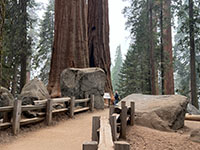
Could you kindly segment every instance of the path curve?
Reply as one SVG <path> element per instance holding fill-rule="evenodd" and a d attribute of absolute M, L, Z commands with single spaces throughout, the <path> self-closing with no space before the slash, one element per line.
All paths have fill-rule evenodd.
<path fill-rule="evenodd" d="M 91 141 L 92 121 L 92 116 L 108 116 L 108 109 L 104 109 L 106 110 L 96 111 L 93 113 L 87 112 L 89 113 L 84 113 L 76 115 L 74 119 L 70 119 L 63 122 L 60 122 L 58 125 L 41 129 L 38 130 L 33 132 L 26 133 L 24 137 L 20 137 L 11 143 L 4 144 L 0 144 L 0 149 L 3 150 L 82 150 L 82 146 L 83 142 L 87 141 Z"/>

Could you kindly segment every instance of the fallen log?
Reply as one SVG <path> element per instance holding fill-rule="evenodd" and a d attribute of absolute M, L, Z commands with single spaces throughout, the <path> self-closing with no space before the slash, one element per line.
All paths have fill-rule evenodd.
<path fill-rule="evenodd" d="M 185 120 L 198 121 L 200 121 L 200 115 L 191 115 L 187 113 L 185 116 Z"/>

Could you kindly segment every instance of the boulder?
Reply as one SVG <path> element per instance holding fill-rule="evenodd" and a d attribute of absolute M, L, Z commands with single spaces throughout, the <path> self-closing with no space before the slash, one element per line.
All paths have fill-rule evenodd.
<path fill-rule="evenodd" d="M 104 89 L 106 80 L 106 76 L 103 70 L 99 68 L 86 68 L 82 69 L 76 68 L 68 68 L 70 69 L 65 69 L 61 74 L 61 79 L 60 83 L 61 87 L 61 93 L 63 97 L 67 96 L 69 97 L 74 96 L 78 99 L 81 98 L 85 98 L 85 95 L 92 95 L 92 93 L 95 97 L 94 107 L 98 109 L 103 109 L 104 107 L 104 99 L 103 101 Z"/>
<path fill-rule="evenodd" d="M 190 134 L 190 139 L 191 141 L 200 143 L 200 129 L 197 129 L 193 130 Z"/>
<path fill-rule="evenodd" d="M 13 96 L 6 88 L 2 87 L 0 87 L 0 107 L 8 106 L 12 106 L 14 101 L 14 97 Z M 2 114 L 0 112 L 0 118 L 2 118 Z"/>
<path fill-rule="evenodd" d="M 199 110 L 194 106 L 192 104 L 188 103 L 187 108 L 187 112 L 192 115 L 200 115 L 200 110 Z"/>
<path fill-rule="evenodd" d="M 33 101 L 46 99 L 50 98 L 50 96 L 45 85 L 44 85 L 42 81 L 41 81 L 36 78 L 34 79 L 29 82 L 24 86 L 20 95 L 21 101 L 22 99 L 22 104 L 24 105 L 28 105 L 33 104 Z"/>
<path fill-rule="evenodd" d="M 142 125 L 145 126 L 163 131 L 177 130 L 183 127 L 184 125 L 184 121 L 185 117 L 186 109 L 188 102 L 187 97 L 179 95 L 164 95 L 156 96 L 152 95 L 132 94 L 123 99 L 122 101 L 126 101 L 128 106 L 129 104 L 130 106 L 130 102 L 133 101 L 135 102 L 136 120 L 136 124 Z"/>

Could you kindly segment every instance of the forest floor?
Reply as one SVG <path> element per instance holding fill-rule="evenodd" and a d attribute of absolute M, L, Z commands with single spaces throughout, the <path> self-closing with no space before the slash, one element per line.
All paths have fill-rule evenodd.
<path fill-rule="evenodd" d="M 127 133 L 128 134 L 127 137 L 128 142 L 131 144 L 131 150 L 200 150 L 200 143 L 196 143 L 189 140 L 190 132 L 195 129 L 200 129 L 200 122 L 190 121 L 185 121 L 185 127 L 182 129 L 176 132 L 165 132 L 152 129 L 145 127 L 137 126 L 137 125 L 133 127 L 129 127 Z"/>
<path fill-rule="evenodd" d="M 92 116 L 108 116 L 108 109 L 100 111 L 96 111 L 93 113 L 88 112 L 76 115 L 74 119 L 65 119 L 61 121 L 50 127 L 38 126 L 31 126 L 30 129 L 23 128 L 19 136 L 15 137 L 8 135 L 3 135 L 2 132 L 0 138 L 3 138 L 3 140 L 0 140 L 0 150 L 82 150 L 82 146 L 83 142 L 91 140 L 92 122 Z M 128 127 L 127 134 L 127 139 L 131 146 L 131 150 L 200 150 L 200 144 L 189 141 L 189 134 L 192 129 L 200 128 L 200 123 L 196 122 L 186 121 L 185 123 L 186 127 L 181 130 L 177 132 L 163 132 L 144 127 L 139 126 L 135 125 L 134 127 Z M 32 132 L 26 132 L 30 130 Z"/>

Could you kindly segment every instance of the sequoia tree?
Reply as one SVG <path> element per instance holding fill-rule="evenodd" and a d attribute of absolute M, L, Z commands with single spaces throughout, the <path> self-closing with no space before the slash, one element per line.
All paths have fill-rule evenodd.
<path fill-rule="evenodd" d="M 164 78 L 162 83 L 163 83 L 162 87 L 163 91 L 163 94 L 167 95 L 168 94 L 174 94 L 174 84 L 173 67 L 173 63 L 172 48 L 172 44 L 171 21 L 171 0 L 161 0 L 161 15 L 164 15 L 162 16 L 161 17 L 161 36 L 162 40 L 161 47 L 162 48 L 161 53 L 163 61 L 161 59 L 163 67 L 162 69 L 163 73 L 162 77 Z"/>
<path fill-rule="evenodd" d="M 60 87 L 60 75 L 62 71 L 66 68 L 73 67 L 82 68 L 87 67 L 89 66 L 88 49 L 88 35 L 87 30 L 88 32 L 87 25 L 87 8 L 86 1 L 84 0 L 55 0 L 55 32 L 53 48 L 51 62 L 51 66 L 49 78 L 48 89 L 49 92 L 52 97 L 57 97 L 61 96 Z"/>
<path fill-rule="evenodd" d="M 107 76 L 107 80 L 105 90 L 107 92 L 113 93 L 112 92 L 111 76 L 110 69 L 111 62 L 110 58 L 109 41 L 109 27 L 108 8 L 108 0 L 88 0 L 88 34 L 89 40 L 88 38 L 89 50 L 89 63 L 90 67 L 98 67 L 102 68 L 105 72 Z"/>

